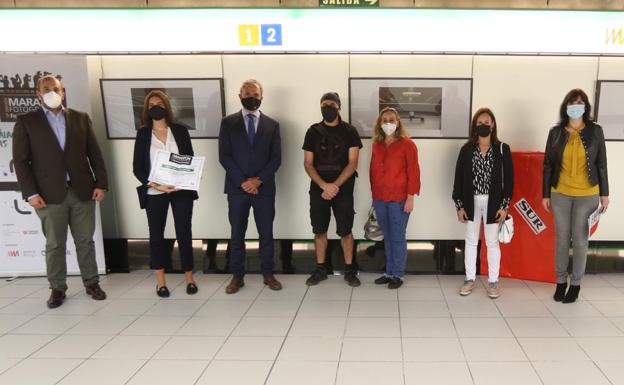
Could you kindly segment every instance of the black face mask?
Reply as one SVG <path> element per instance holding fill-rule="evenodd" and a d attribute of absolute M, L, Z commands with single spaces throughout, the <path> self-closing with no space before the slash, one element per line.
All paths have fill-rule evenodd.
<path fill-rule="evenodd" d="M 486 137 L 490 135 L 492 131 L 490 126 L 485 124 L 481 124 L 476 127 L 476 131 L 479 137 Z"/>
<path fill-rule="evenodd" d="M 325 105 L 321 107 L 321 111 L 324 121 L 328 122 L 332 122 L 337 118 L 338 114 L 338 110 L 336 107 L 329 105 Z"/>
<path fill-rule="evenodd" d="M 166 115 L 166 109 L 162 107 L 157 105 L 152 107 L 148 110 L 148 117 L 156 121 L 162 120 Z"/>
<path fill-rule="evenodd" d="M 261 100 L 253 97 L 246 97 L 241 99 L 241 102 L 244 108 L 249 111 L 254 111 L 258 109 L 259 108 L 261 104 Z"/>

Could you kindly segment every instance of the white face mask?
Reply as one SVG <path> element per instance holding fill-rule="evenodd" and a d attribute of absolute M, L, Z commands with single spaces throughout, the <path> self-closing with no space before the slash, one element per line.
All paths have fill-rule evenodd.
<path fill-rule="evenodd" d="M 58 108 L 61 104 L 62 103 L 62 99 L 60 95 L 53 91 L 48 91 L 50 92 L 45 93 L 42 97 L 44 104 L 50 109 L 54 109 Z"/>
<path fill-rule="evenodd" d="M 386 135 L 390 135 L 394 133 L 396 131 L 397 125 L 394 123 L 383 123 L 381 126 L 382 129 Z"/>

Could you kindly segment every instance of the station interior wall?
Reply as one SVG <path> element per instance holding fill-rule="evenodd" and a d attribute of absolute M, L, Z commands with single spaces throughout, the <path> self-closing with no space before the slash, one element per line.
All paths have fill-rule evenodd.
<path fill-rule="evenodd" d="M 342 118 L 349 121 L 349 77 L 431 78 L 472 78 L 472 113 L 481 107 L 490 107 L 496 115 L 499 138 L 510 145 L 513 151 L 543 151 L 549 129 L 557 122 L 560 102 L 571 88 L 583 88 L 594 103 L 597 80 L 624 80 L 624 57 L 451 55 L 347 54 L 207 54 L 203 55 L 133 55 L 87 56 L 92 118 L 109 171 L 110 191 L 102 207 L 104 238 L 148 238 L 146 214 L 140 209 L 135 188 L 139 183 L 132 174 L 133 140 L 107 140 L 99 79 L 104 78 L 223 78 L 226 115 L 240 110 L 239 89 L 244 79 L 255 78 L 263 84 L 264 94 L 261 111 L 281 122 L 282 165 L 277 174 L 276 214 L 274 232 L 275 239 L 312 239 L 309 216 L 309 179 L 304 170 L 302 145 L 307 127 L 321 120 L 319 98 L 326 91 L 338 92 L 342 100 Z M 465 227 L 457 221 L 451 197 L 455 162 L 464 139 L 414 139 L 419 151 L 422 189 L 415 202 L 407 231 L 408 240 L 463 239 Z M 193 214 L 193 237 L 197 239 L 228 239 L 230 231 L 227 213 L 227 201 L 223 191 L 225 173 L 218 161 L 218 139 L 193 139 L 195 153 L 206 157 L 200 194 Z M 602 217 L 599 229 L 592 240 L 623 240 L 618 222 L 624 217 L 624 205 L 617 199 L 624 187 L 624 175 L 617 172 L 624 159 L 624 142 L 608 141 L 607 146 L 611 202 L 608 214 Z M 354 237 L 363 239 L 363 228 L 371 202 L 369 172 L 372 140 L 363 138 L 364 146 L 360 153 L 355 191 L 355 208 Z M 166 237 L 175 238 L 171 213 L 167 224 Z M 258 238 L 251 215 L 247 238 Z M 333 220 L 328 234 L 336 236 Z M 534 183 L 542 183 L 539 176 Z"/>

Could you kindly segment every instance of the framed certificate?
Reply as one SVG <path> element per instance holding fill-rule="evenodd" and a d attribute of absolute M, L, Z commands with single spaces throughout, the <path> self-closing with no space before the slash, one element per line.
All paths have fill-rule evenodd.
<path fill-rule="evenodd" d="M 156 155 L 154 165 L 151 169 L 148 180 L 155 183 L 172 186 L 182 190 L 190 190 L 197 191 L 199 190 L 205 157 L 199 156 L 182 155 L 164 151 L 158 151 Z"/>

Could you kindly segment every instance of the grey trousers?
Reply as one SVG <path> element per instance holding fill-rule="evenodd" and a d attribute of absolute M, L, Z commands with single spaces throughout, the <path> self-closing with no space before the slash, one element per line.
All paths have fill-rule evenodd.
<path fill-rule="evenodd" d="M 59 204 L 48 204 L 46 208 L 36 210 L 42 224 L 42 229 L 46 239 L 46 261 L 47 275 L 51 290 L 67 291 L 66 277 L 67 273 L 66 258 L 66 249 L 68 225 L 73 236 L 77 254 L 77 259 L 84 285 L 88 286 L 99 282 L 98 270 L 95 255 L 95 248 L 93 237 L 95 230 L 95 204 L 94 200 L 82 201 L 69 189 L 64 201 Z"/>
<path fill-rule="evenodd" d="M 572 242 L 573 256 L 573 270 L 570 282 L 571 285 L 580 285 L 583 274 L 584 275 L 587 261 L 588 239 L 588 220 L 591 213 L 597 209 L 599 204 L 599 199 L 598 195 L 575 197 L 553 192 L 551 195 L 551 204 L 553 212 L 555 225 L 556 239 L 555 269 L 557 277 L 557 283 L 567 283 L 568 274 L 567 270 L 569 262 L 569 255 L 570 241 Z"/>

